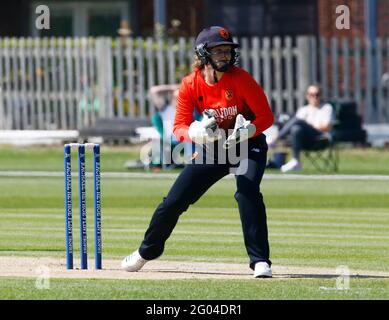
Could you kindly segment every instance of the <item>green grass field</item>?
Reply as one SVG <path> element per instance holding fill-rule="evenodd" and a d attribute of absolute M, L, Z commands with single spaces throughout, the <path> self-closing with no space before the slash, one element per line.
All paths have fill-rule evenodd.
<path fill-rule="evenodd" d="M 329 268 L 334 270 L 341 265 L 345 265 L 351 270 L 389 272 L 389 181 L 341 180 L 297 180 L 265 179 L 261 185 L 267 207 L 271 258 L 274 265 Z M 389 299 L 389 276 L 351 277 L 349 290 L 334 290 L 336 277 L 314 276 L 287 279 L 207 280 L 117 280 L 85 279 L 50 279 L 50 289 L 44 290 L 35 288 L 35 278 L 0 277 L 0 299 L 255 299 Z M 65 262 L 64 233 L 63 182 L 61 177 L 0 177 L 0 256 L 41 257 L 61 257 Z M 165 252 L 161 259 L 175 261 L 197 261 L 227 263 L 247 263 L 237 206 L 233 196 L 235 189 L 234 180 L 223 180 L 210 189 L 206 195 L 183 215 L 167 244 Z M 102 180 L 103 248 L 103 258 L 108 259 L 121 259 L 139 245 L 154 209 L 174 181 L 170 179 L 106 178 Z M 37 150 L 5 147 L 0 149 L 0 171 L 62 171 L 62 150 L 51 148 Z M 341 161 L 349 160 L 340 173 L 367 174 L 388 174 L 389 152 L 374 149 L 358 150 L 345 150 Z M 102 171 L 124 171 L 122 163 L 137 154 L 122 147 L 102 149 Z M 88 197 L 88 233 L 93 233 L 92 197 Z M 74 230 L 78 230 L 77 211 L 77 196 L 74 200 Z M 75 232 L 75 256 L 78 257 L 78 232 Z M 93 254 L 93 241 L 89 241 L 89 254 Z M 88 189 L 92 191 L 92 180 L 88 179 Z"/>
<path fill-rule="evenodd" d="M 62 146 L 50 147 L 43 146 L 39 148 L 29 147 L 22 147 L 0 146 L 0 171 L 11 171 L 15 170 L 22 171 L 27 171 L 31 170 L 36 171 L 63 171 L 63 166 L 62 162 L 63 152 Z M 340 161 L 338 174 L 376 174 L 389 175 L 389 153 L 388 149 L 365 148 L 359 149 L 344 147 L 339 150 Z M 139 156 L 139 147 L 114 147 L 104 146 L 102 149 L 102 156 L 104 161 L 103 166 L 104 171 L 126 172 L 129 171 L 123 167 L 126 160 L 135 159 Z M 302 174 L 318 174 L 319 172 L 303 159 L 304 167 Z M 268 170 L 272 173 L 278 173 L 278 170 Z"/>

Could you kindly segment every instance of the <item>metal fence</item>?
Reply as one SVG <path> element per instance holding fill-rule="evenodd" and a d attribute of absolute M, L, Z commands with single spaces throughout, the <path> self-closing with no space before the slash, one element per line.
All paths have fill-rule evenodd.
<path fill-rule="evenodd" d="M 148 118 L 154 110 L 147 97 L 148 88 L 156 84 L 177 83 L 189 72 L 193 57 L 193 38 L 158 40 L 151 38 L 99 38 L 0 38 L 0 129 L 79 129 L 92 125 L 98 117 L 117 117 Z M 260 38 L 254 37 L 236 39 L 241 45 L 239 62 L 242 67 L 248 70 L 263 87 L 275 113 L 294 113 L 297 107 L 304 104 L 304 93 L 309 83 L 318 82 L 323 86 L 324 98 L 335 102 L 344 99 L 356 100 L 366 123 L 389 122 L 389 103 L 388 84 L 382 81 L 384 74 L 389 72 L 389 39 L 377 39 L 374 43 L 358 39 L 318 39 L 311 37 Z"/>
<path fill-rule="evenodd" d="M 310 62 L 309 70 L 305 70 L 304 75 L 312 82 L 313 80 L 322 84 L 324 97 L 328 100 L 335 102 L 343 100 L 352 100 L 356 102 L 358 106 L 358 111 L 362 116 L 365 123 L 389 123 L 389 39 L 384 39 L 378 38 L 373 41 L 366 39 L 355 38 L 351 40 L 334 38 L 328 39 L 323 39 L 307 38 L 308 47 L 303 55 Z"/>

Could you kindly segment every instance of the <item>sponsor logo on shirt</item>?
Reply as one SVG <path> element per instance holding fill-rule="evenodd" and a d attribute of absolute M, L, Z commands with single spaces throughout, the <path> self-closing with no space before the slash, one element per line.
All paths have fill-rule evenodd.
<path fill-rule="evenodd" d="M 229 102 L 233 97 L 233 91 L 230 89 L 226 89 L 225 92 L 225 97 Z"/>
<path fill-rule="evenodd" d="M 235 118 L 238 113 L 238 108 L 235 104 L 235 106 L 225 107 L 214 109 L 216 113 L 215 117 L 216 117 L 217 122 L 219 123 L 226 119 L 228 119 L 230 120 Z"/>

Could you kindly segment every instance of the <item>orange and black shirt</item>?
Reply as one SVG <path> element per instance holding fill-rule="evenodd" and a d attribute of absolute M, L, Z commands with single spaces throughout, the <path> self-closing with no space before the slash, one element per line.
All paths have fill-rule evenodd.
<path fill-rule="evenodd" d="M 226 130 L 234 128 L 235 119 L 238 114 L 242 114 L 247 120 L 251 120 L 257 129 L 254 137 L 259 135 L 273 124 L 274 118 L 269 104 L 262 88 L 252 77 L 248 72 L 238 67 L 233 66 L 226 72 L 223 75 L 219 81 L 213 85 L 208 85 L 201 74 L 201 70 L 197 70 L 184 78 L 180 87 L 179 95 L 177 101 L 174 125 L 174 134 L 179 141 L 191 141 L 188 135 L 188 129 L 193 120 L 193 113 L 195 108 L 200 115 L 206 109 L 214 109 L 216 112 L 216 118 L 219 128 Z"/>

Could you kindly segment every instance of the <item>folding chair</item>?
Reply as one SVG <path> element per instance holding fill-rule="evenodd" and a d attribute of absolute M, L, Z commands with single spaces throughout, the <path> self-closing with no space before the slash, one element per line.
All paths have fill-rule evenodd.
<path fill-rule="evenodd" d="M 330 139 L 326 137 L 320 137 L 315 143 L 310 145 L 309 147 L 305 147 L 303 150 L 305 156 L 318 171 L 325 172 L 338 172 L 339 156 L 338 149 L 336 141 Z"/>

